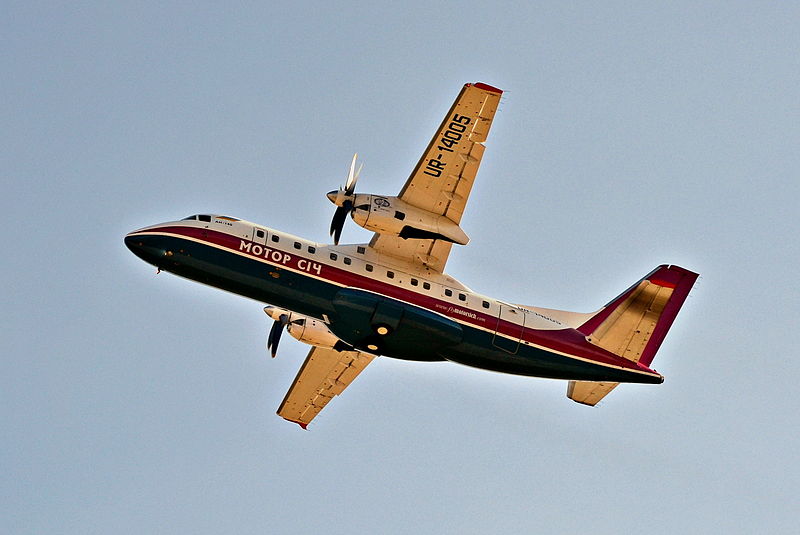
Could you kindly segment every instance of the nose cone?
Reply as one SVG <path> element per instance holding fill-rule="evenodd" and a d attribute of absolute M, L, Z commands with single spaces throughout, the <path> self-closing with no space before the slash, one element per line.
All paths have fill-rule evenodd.
<path fill-rule="evenodd" d="M 125 244 L 128 248 L 132 252 L 136 253 L 136 248 L 140 246 L 137 244 L 136 237 L 131 234 L 129 234 L 125 236 L 124 240 Z"/>
<path fill-rule="evenodd" d="M 159 241 L 159 237 L 140 234 L 133 232 L 125 236 L 124 241 L 128 249 L 138 257 L 148 263 L 158 266 L 158 260 L 163 259 L 165 252 L 163 246 Z"/>
<path fill-rule="evenodd" d="M 280 317 L 283 315 L 289 316 L 291 313 L 287 310 L 280 308 L 272 306 L 264 306 L 264 312 L 272 319 L 276 321 L 280 321 Z"/>

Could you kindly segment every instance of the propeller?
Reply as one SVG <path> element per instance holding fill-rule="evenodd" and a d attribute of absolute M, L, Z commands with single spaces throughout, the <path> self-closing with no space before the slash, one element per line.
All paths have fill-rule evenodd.
<path fill-rule="evenodd" d="M 285 326 L 288 330 L 292 324 L 301 325 L 306 321 L 303 318 L 291 321 L 291 313 L 282 309 L 268 306 L 264 308 L 265 313 L 275 320 L 270 330 L 267 341 L 267 349 L 270 353 L 273 359 L 276 357 L 278 345 Z"/>
<path fill-rule="evenodd" d="M 342 230 L 348 214 L 352 213 L 354 206 L 353 202 L 355 188 L 360 172 L 363 167 L 363 163 L 356 169 L 357 158 L 358 154 L 355 153 L 351 162 L 347 179 L 344 185 L 337 190 L 329 192 L 327 196 L 337 207 L 331 222 L 329 233 L 333 238 L 334 244 L 338 245 Z"/>

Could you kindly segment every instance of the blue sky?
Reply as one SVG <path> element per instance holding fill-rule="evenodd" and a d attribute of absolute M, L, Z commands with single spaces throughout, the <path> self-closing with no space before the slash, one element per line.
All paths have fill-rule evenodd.
<path fill-rule="evenodd" d="M 347 3 L 245 4 L 226 8 L 210 3 L 8 3 L 0 23 L 0 89 L 3 234 L 0 369 L 0 531 L 8 533 L 354 533 L 560 533 L 590 529 L 595 533 L 792 533 L 797 512 L 797 352 L 793 338 L 799 319 L 797 212 L 800 129 L 800 9 L 791 3 L 711 2 L 611 2 L 407 3 L 403 8 Z M 664 385 L 621 385 L 595 410 L 566 400 L 564 382 L 499 375 L 447 363 L 425 364 L 379 359 L 304 432 L 274 414 L 308 349 L 286 336 L 274 362 L 264 348 L 269 323 L 260 304 L 155 271 L 126 251 L 121 238 L 133 228 L 201 212 L 225 213 L 324 242 L 333 208 L 324 194 L 340 185 L 355 150 L 365 162 L 358 188 L 387 195 L 398 192 L 463 82 L 483 81 L 506 90 L 462 226 L 473 241 L 452 253 L 447 271 L 480 292 L 518 303 L 581 311 L 594 310 L 660 263 L 677 263 L 702 275 L 655 361 Z M 370 234 L 349 222 L 343 242 L 367 241 Z"/>

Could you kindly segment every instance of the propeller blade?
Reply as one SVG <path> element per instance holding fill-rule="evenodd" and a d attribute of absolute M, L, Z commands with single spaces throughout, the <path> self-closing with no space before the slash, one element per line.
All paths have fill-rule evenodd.
<path fill-rule="evenodd" d="M 281 314 L 279 319 L 275 320 L 269 334 L 267 344 L 267 348 L 273 358 L 275 358 L 277 353 L 277 349 L 284 327 L 289 323 L 289 316 L 286 314 Z"/>
<path fill-rule="evenodd" d="M 355 153 L 351 162 L 350 168 L 347 180 L 345 186 L 344 191 L 345 195 L 349 196 L 353 194 L 358 177 L 362 168 L 363 168 L 363 163 L 356 172 L 355 167 L 358 155 L 359 154 Z"/>
<path fill-rule="evenodd" d="M 338 239 L 341 233 L 345 219 L 347 214 L 347 210 L 342 207 L 337 207 L 331 222 L 329 234 L 333 237 L 336 244 L 338 244 Z"/>
<path fill-rule="evenodd" d="M 358 168 L 355 173 L 354 176 L 351 187 L 348 191 L 348 193 L 352 195 L 352 193 L 354 193 L 355 188 L 355 184 L 356 184 L 360 175 L 361 170 L 363 169 L 364 165 L 363 163 L 360 163 Z"/>
<path fill-rule="evenodd" d="M 270 353 L 272 358 L 275 358 L 277 353 L 277 348 L 282 332 L 282 328 L 279 322 L 275 321 L 270 331 L 267 343 L 267 349 Z"/>
<path fill-rule="evenodd" d="M 337 207 L 332 220 L 330 228 L 330 234 L 333 238 L 335 245 L 338 245 L 342 230 L 348 214 L 351 212 L 353 205 L 352 201 L 346 200 L 341 207 Z"/>

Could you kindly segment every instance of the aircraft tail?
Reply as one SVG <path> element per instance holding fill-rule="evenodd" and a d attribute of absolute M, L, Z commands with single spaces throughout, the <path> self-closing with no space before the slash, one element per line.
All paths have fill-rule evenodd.
<path fill-rule="evenodd" d="M 588 341 L 626 359 L 649 366 L 695 282 L 698 274 L 677 266 L 662 265 L 658 267 L 612 301 L 577 329 L 586 336 Z"/>
<path fill-rule="evenodd" d="M 698 274 L 677 266 L 661 265 L 616 298 L 578 327 L 578 331 L 584 334 L 589 342 L 626 359 L 649 367 L 673 322 L 695 282 Z M 615 387 L 617 383 L 599 383 L 572 381 L 568 388 L 568 397 L 580 403 L 594 405 Z"/>

